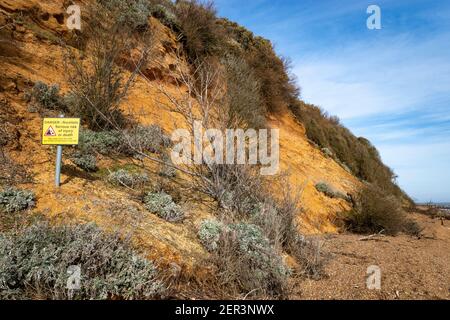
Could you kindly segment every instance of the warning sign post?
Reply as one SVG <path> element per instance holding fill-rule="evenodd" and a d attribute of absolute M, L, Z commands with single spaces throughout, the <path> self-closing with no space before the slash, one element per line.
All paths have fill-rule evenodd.
<path fill-rule="evenodd" d="M 79 136 L 80 118 L 44 118 L 43 122 L 42 133 L 42 145 L 77 145 Z"/>
<path fill-rule="evenodd" d="M 42 133 L 42 145 L 57 145 L 56 165 L 55 174 L 55 183 L 56 187 L 60 187 L 60 177 L 62 158 L 62 145 L 78 145 L 79 136 L 80 118 L 65 118 L 62 114 L 59 118 L 44 118 L 43 122 Z"/>

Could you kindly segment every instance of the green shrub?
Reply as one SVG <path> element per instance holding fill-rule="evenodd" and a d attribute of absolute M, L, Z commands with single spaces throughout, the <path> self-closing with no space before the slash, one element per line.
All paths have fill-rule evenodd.
<path fill-rule="evenodd" d="M 111 299 L 115 298 L 126 299 L 141 299 L 154 298 L 163 294 L 165 290 L 163 283 L 157 279 L 157 270 L 151 261 L 147 260 L 136 253 L 128 242 L 122 241 L 118 235 L 106 234 L 93 224 L 82 225 L 50 226 L 46 223 L 37 223 L 27 229 L 0 235 L 0 299 Z M 69 279 L 68 271 L 74 266 L 79 266 L 81 270 L 81 276 L 80 289 L 69 291 L 66 287 Z"/>
<path fill-rule="evenodd" d="M 216 256 L 221 273 L 221 277 L 228 282 L 237 284 L 241 292 L 250 292 L 256 289 L 259 293 L 268 294 L 272 296 L 281 296 L 285 293 L 286 287 L 286 282 L 290 271 L 285 265 L 281 256 L 270 244 L 269 240 L 264 235 L 260 228 L 255 225 L 243 223 L 229 225 L 224 231 Z"/>
<path fill-rule="evenodd" d="M 97 154 L 109 156 L 118 155 L 135 156 L 139 153 L 151 152 L 155 152 L 163 154 L 164 148 L 169 147 L 171 143 L 170 139 L 158 125 L 142 126 L 139 125 L 131 129 L 121 131 L 117 130 L 101 131 L 94 131 L 87 129 L 80 129 L 79 144 L 76 151 L 71 154 L 71 160 L 80 168 L 87 171 L 93 171 L 97 170 Z M 167 174 L 173 174 L 175 173 L 167 169 Z"/>
<path fill-rule="evenodd" d="M 147 194 L 144 198 L 144 205 L 150 212 L 154 213 L 164 220 L 172 222 L 176 222 L 180 221 L 184 219 L 184 213 L 180 207 L 174 202 L 171 196 L 162 191 L 163 192 L 151 192 Z"/>
<path fill-rule="evenodd" d="M 119 131 L 101 131 L 97 132 L 86 129 L 81 129 L 79 136 L 79 143 L 75 150 L 70 157 L 73 163 L 82 169 L 89 172 L 97 170 L 97 154 L 108 155 L 120 154 L 123 148 L 122 135 Z"/>
<path fill-rule="evenodd" d="M 125 186 L 130 188 L 134 188 L 143 185 L 149 181 L 148 176 L 144 173 L 134 173 L 127 171 L 123 169 L 120 169 L 116 171 L 111 173 L 108 177 L 108 181 L 113 184 L 119 186 Z"/>
<path fill-rule="evenodd" d="M 97 160 L 95 155 L 87 153 L 78 152 L 74 152 L 71 156 L 71 159 L 74 164 L 85 171 L 92 172 L 97 170 Z"/>
<path fill-rule="evenodd" d="M 281 213 L 275 205 L 275 204 L 270 201 L 260 202 L 255 205 L 253 210 L 250 213 L 251 217 L 250 221 L 261 229 L 266 237 L 270 240 L 271 245 L 277 245 L 282 246 L 288 236 L 285 232 L 284 218 Z"/>
<path fill-rule="evenodd" d="M 270 40 L 255 36 L 250 32 L 237 24 L 221 18 L 219 22 L 226 31 L 228 43 L 232 40 L 239 45 L 236 49 L 234 45 L 229 50 L 244 58 L 252 71 L 259 84 L 259 92 L 260 98 L 264 112 L 270 112 L 274 113 L 282 111 L 285 105 L 289 105 L 292 101 L 297 99 L 299 95 L 299 89 L 295 83 L 294 78 L 290 72 L 290 62 L 277 56 Z"/>
<path fill-rule="evenodd" d="M 35 203 L 35 196 L 33 192 L 28 190 L 21 190 L 13 188 L 8 188 L 1 192 L 0 193 L 0 209 L 2 209 L 9 213 L 21 211 L 30 208 L 34 207 Z"/>
<path fill-rule="evenodd" d="M 359 233 L 377 233 L 383 231 L 387 234 L 394 235 L 403 230 L 407 220 L 405 212 L 403 210 L 401 202 L 394 195 L 389 195 L 375 186 L 365 186 L 354 199 L 354 207 L 348 214 L 344 216 L 344 222 L 349 230 Z"/>

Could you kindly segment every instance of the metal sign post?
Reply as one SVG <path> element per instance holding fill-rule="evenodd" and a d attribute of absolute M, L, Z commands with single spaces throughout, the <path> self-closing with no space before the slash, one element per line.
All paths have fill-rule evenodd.
<path fill-rule="evenodd" d="M 64 115 L 62 115 L 58 118 L 44 118 L 43 124 L 42 139 L 42 145 L 56 145 L 57 147 L 55 175 L 55 186 L 58 187 L 60 186 L 60 180 L 62 160 L 62 155 L 63 145 L 78 145 L 79 134 L 80 118 L 64 118 Z"/>
<path fill-rule="evenodd" d="M 55 186 L 58 187 L 60 186 L 61 165 L 62 163 L 62 145 L 57 145 L 56 163 L 55 170 Z M 60 118 L 64 118 L 64 115 L 62 114 L 58 117 Z"/>
<path fill-rule="evenodd" d="M 62 154 L 62 147 L 63 146 L 59 145 L 57 147 L 56 161 L 55 180 L 55 186 L 58 187 L 60 186 L 60 176 L 61 172 Z"/>

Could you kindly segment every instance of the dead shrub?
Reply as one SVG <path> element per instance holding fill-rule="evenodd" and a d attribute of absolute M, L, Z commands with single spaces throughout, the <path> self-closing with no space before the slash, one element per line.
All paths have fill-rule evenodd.
<path fill-rule="evenodd" d="M 322 249 L 324 244 L 322 240 L 312 237 L 305 237 L 297 234 L 293 240 L 288 243 L 286 250 L 295 257 L 301 268 L 300 274 L 313 279 L 316 280 L 320 279 L 326 276 L 325 271 L 325 267 L 328 261 L 329 255 Z"/>

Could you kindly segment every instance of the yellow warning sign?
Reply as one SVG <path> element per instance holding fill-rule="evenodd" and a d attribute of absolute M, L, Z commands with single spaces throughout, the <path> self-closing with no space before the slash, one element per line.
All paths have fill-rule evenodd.
<path fill-rule="evenodd" d="M 43 122 L 42 135 L 42 145 L 77 145 L 79 137 L 80 118 L 44 118 Z"/>

